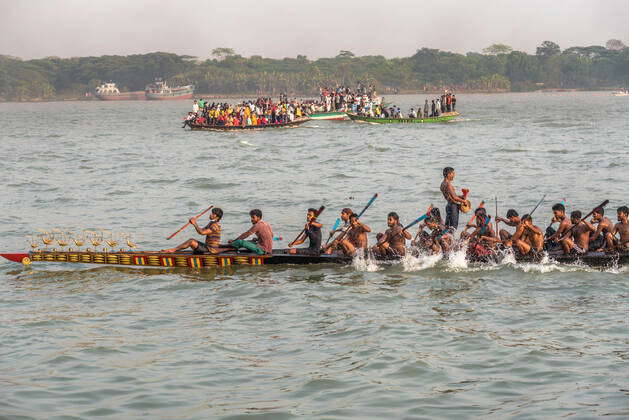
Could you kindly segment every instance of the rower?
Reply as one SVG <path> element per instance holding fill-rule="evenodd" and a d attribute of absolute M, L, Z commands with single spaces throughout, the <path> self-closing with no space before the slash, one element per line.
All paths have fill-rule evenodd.
<path fill-rule="evenodd" d="M 533 251 L 537 253 L 541 252 L 543 250 L 544 240 L 544 236 L 543 231 L 532 223 L 532 218 L 529 214 L 523 215 L 523 217 L 514 234 L 507 240 L 506 244 L 511 245 L 518 250 L 521 255 L 526 255 Z"/>
<path fill-rule="evenodd" d="M 614 226 L 613 222 L 608 218 L 604 216 L 604 210 L 602 207 L 598 207 L 593 211 L 592 218 L 592 223 L 597 225 L 596 232 L 590 237 L 590 247 L 598 252 L 606 250 L 613 250 L 613 241 L 612 241 Z"/>
<path fill-rule="evenodd" d="M 474 240 L 486 246 L 493 247 L 496 241 L 495 236 L 495 232 L 493 226 L 491 222 L 491 216 L 487 215 L 486 209 L 484 207 L 480 207 L 475 210 L 475 218 L 476 228 L 468 237 L 469 240 Z"/>
<path fill-rule="evenodd" d="M 413 244 L 425 249 L 432 251 L 433 254 L 448 253 L 452 247 L 454 239 L 450 232 L 450 228 L 446 227 L 442 222 L 440 213 L 438 208 L 432 208 L 429 215 L 420 227 L 415 237 L 416 238 Z M 424 227 L 428 228 L 430 233 L 424 232 Z M 421 240 L 417 241 L 418 236 Z"/>
<path fill-rule="evenodd" d="M 546 230 L 546 242 L 551 242 L 556 248 L 558 245 L 558 241 L 572 225 L 569 219 L 567 219 L 565 212 L 565 207 L 562 203 L 558 203 L 552 206 L 553 216 L 551 220 L 551 224 Z M 552 228 L 552 224 L 557 223 L 557 222 L 561 223 L 556 231 Z"/>
<path fill-rule="evenodd" d="M 179 251 L 187 248 L 191 248 L 194 254 L 203 254 L 207 253 L 214 254 L 221 251 L 220 245 L 221 231 L 221 227 L 220 220 L 222 219 L 223 213 L 222 209 L 218 208 L 213 208 L 211 211 L 209 223 L 204 227 L 200 228 L 197 222 L 199 217 L 193 217 L 189 219 L 190 224 L 192 224 L 199 235 L 206 235 L 205 244 L 194 239 L 189 239 L 181 244 L 173 248 L 162 250 L 162 252 L 171 253 Z"/>
<path fill-rule="evenodd" d="M 458 227 L 458 222 L 460 206 L 461 204 L 465 204 L 465 200 L 457 195 L 454 186 L 451 184 L 455 177 L 455 170 L 451 167 L 447 167 L 443 169 L 443 180 L 440 187 L 442 193 L 447 202 L 446 207 L 446 214 L 445 225 L 448 227 L 452 227 L 455 231 Z"/>
<path fill-rule="evenodd" d="M 341 211 L 340 218 L 344 224 L 340 228 L 333 230 L 329 232 L 329 239 L 337 233 L 341 233 L 347 231 L 350 226 L 349 218 L 354 212 L 349 208 L 343 208 Z M 324 253 L 332 253 L 333 250 L 337 249 L 341 249 L 339 242 L 335 240 L 330 243 L 323 248 Z"/>
<path fill-rule="evenodd" d="M 562 243 L 562 247 L 565 254 L 568 254 L 573 251 L 579 254 L 587 253 L 589 248 L 590 234 L 596 230 L 587 220 L 582 219 L 582 213 L 577 210 L 572 212 L 571 213 L 570 218 L 574 227 L 567 236 L 560 240 Z"/>
<path fill-rule="evenodd" d="M 377 235 L 378 243 L 371 249 L 375 254 L 381 256 L 385 256 L 400 257 L 405 255 L 406 251 L 405 243 L 407 239 L 411 239 L 412 237 L 410 233 L 406 231 L 399 221 L 399 215 L 395 212 L 390 212 L 387 217 L 387 222 L 388 228 L 384 233 L 380 233 Z"/>
<path fill-rule="evenodd" d="M 229 240 L 229 246 L 236 249 L 244 248 L 259 255 L 268 254 L 272 254 L 272 249 L 273 233 L 270 225 L 262 220 L 262 212 L 258 209 L 254 209 L 249 212 L 251 222 L 253 226 L 234 240 Z M 257 238 L 257 242 L 244 240 L 252 234 L 255 234 Z"/>
<path fill-rule="evenodd" d="M 371 228 L 368 226 L 360 222 L 357 214 L 353 213 L 350 216 L 349 221 L 350 225 L 347 233 L 344 238 L 340 241 L 339 245 L 346 256 L 354 256 L 359 249 L 364 250 L 368 249 L 368 240 L 367 233 L 371 232 Z"/>
<path fill-rule="evenodd" d="M 521 221 L 519 215 L 517 211 L 513 209 L 509 209 L 506 214 L 506 219 L 501 217 L 496 217 L 496 222 L 501 222 L 509 226 L 513 227 L 517 227 Z M 505 229 L 500 229 L 499 234 L 500 240 L 504 242 L 513 236 Z"/>
<path fill-rule="evenodd" d="M 617 241 L 617 248 L 619 251 L 623 252 L 629 251 L 629 208 L 626 206 L 622 206 L 617 209 L 617 218 L 619 222 L 614 227 L 613 235 L 612 233 L 610 240 Z M 615 238 L 616 233 L 619 235 L 619 239 L 617 240 Z"/>
<path fill-rule="evenodd" d="M 319 255 L 321 250 L 322 236 L 321 228 L 322 224 L 317 221 L 318 210 L 312 208 L 307 209 L 306 223 L 303 231 L 297 239 L 289 244 L 287 244 L 290 249 L 289 254 L 300 254 Z M 304 243 L 307 238 L 309 240 L 309 244 L 308 248 L 296 249 L 291 247 Z"/>

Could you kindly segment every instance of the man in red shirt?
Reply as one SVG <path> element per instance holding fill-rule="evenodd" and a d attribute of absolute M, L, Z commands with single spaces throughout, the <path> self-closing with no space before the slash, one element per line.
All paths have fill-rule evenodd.
<path fill-rule="evenodd" d="M 251 222 L 253 226 L 247 231 L 242 234 L 235 240 L 229 242 L 229 246 L 230 246 L 236 249 L 244 248 L 259 255 L 268 254 L 272 254 L 273 236 L 273 232 L 271 226 L 262 220 L 262 212 L 258 209 L 254 209 L 249 212 Z M 257 242 L 244 240 L 248 237 L 254 233 L 257 237 Z"/>

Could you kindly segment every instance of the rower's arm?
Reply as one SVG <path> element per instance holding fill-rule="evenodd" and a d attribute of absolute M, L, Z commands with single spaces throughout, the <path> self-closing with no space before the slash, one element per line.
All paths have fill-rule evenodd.
<path fill-rule="evenodd" d="M 302 244 L 304 243 L 307 237 L 307 234 L 302 232 L 299 237 L 288 245 L 290 247 Z"/>
<path fill-rule="evenodd" d="M 531 226 L 527 226 L 527 228 L 536 234 L 544 236 L 542 230 L 538 227 L 534 225 L 529 225 Z"/>
<path fill-rule="evenodd" d="M 195 229 L 199 235 L 207 235 L 213 232 L 212 227 L 206 229 L 199 227 L 199 226 L 195 219 L 195 221 L 190 223 L 195 227 Z"/>

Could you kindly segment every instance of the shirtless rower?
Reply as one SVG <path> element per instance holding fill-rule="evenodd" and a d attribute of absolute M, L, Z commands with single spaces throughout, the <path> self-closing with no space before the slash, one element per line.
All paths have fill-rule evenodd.
<path fill-rule="evenodd" d="M 431 251 L 434 254 L 445 253 L 449 252 L 455 239 L 449 233 L 451 229 L 442 224 L 439 209 L 434 207 L 431 211 L 430 216 L 425 219 L 424 223 L 420 226 L 415 240 L 412 244 Z M 430 233 L 424 232 L 424 227 L 428 228 Z"/>
<path fill-rule="evenodd" d="M 570 218 L 574 227 L 568 236 L 560 239 L 564 253 L 567 254 L 574 250 L 577 254 L 583 254 L 588 252 L 589 248 L 590 234 L 596 230 L 592 224 L 589 221 L 582 219 L 582 213 L 577 210 L 571 213 Z"/>
<path fill-rule="evenodd" d="M 507 240 L 507 244 L 511 245 L 518 250 L 521 255 L 526 255 L 532 251 L 539 252 L 543 251 L 544 237 L 543 231 L 532 223 L 532 217 L 527 214 L 522 217 L 521 223 L 518 226 L 513 236 Z"/>
<path fill-rule="evenodd" d="M 458 224 L 460 205 L 465 203 L 464 199 L 456 195 L 456 191 L 452 183 L 455 177 L 455 170 L 451 167 L 447 167 L 443 169 L 443 176 L 444 178 L 441 184 L 440 189 L 447 202 L 446 209 L 446 213 L 445 226 L 452 227 L 455 231 L 458 227 Z"/>
<path fill-rule="evenodd" d="M 192 224 L 199 235 L 207 235 L 204 244 L 195 239 L 189 239 L 181 244 L 173 248 L 163 250 L 162 252 L 171 253 L 179 251 L 187 248 L 191 248 L 194 254 L 200 254 L 209 253 L 214 254 L 219 252 L 223 249 L 220 248 L 221 228 L 220 220 L 222 219 L 223 213 L 222 209 L 216 207 L 211 210 L 210 219 L 209 223 L 203 228 L 199 227 L 197 221 L 199 217 L 193 217 L 188 220 Z"/>
<path fill-rule="evenodd" d="M 558 246 L 558 241 L 572 225 L 570 221 L 566 216 L 565 211 L 565 207 L 562 203 L 558 203 L 552 206 L 553 216 L 551 220 L 551 226 L 548 227 L 546 231 L 546 242 L 550 242 Z M 557 223 L 557 222 L 561 223 L 556 231 L 552 228 L 552 224 Z"/>
<path fill-rule="evenodd" d="M 370 227 L 360 222 L 357 214 L 354 213 L 350 215 L 350 226 L 347 235 L 343 238 L 339 244 L 345 255 L 353 257 L 358 249 L 366 250 L 368 246 L 368 240 L 367 233 L 372 231 Z"/>
<path fill-rule="evenodd" d="M 496 217 L 496 222 L 501 222 L 507 225 L 507 226 L 516 227 L 520 225 L 521 220 L 517 211 L 513 209 L 509 209 L 506 214 L 506 219 L 501 217 Z M 513 235 L 509 233 L 506 229 L 500 229 L 499 234 L 500 240 L 504 242 L 512 237 Z"/>
<path fill-rule="evenodd" d="M 618 239 L 617 249 L 624 252 L 629 251 L 629 208 L 626 206 L 622 206 L 617 209 L 617 217 L 619 222 L 614 227 L 612 238 L 615 240 L 614 236 L 617 234 L 619 235 L 619 241 Z"/>
<path fill-rule="evenodd" d="M 321 251 L 322 236 L 321 227 L 323 225 L 316 220 L 318 211 L 312 207 L 307 210 L 306 221 L 304 229 L 297 239 L 289 244 L 287 244 L 290 249 L 289 254 L 298 254 L 319 255 Z M 308 248 L 299 249 L 291 248 L 294 246 L 299 245 L 304 243 L 307 238 L 309 240 L 309 244 Z"/>
<path fill-rule="evenodd" d="M 406 252 L 406 240 L 412 238 L 411 234 L 405 230 L 399 221 L 399 215 L 395 212 L 390 212 L 387 217 L 387 222 L 388 228 L 384 233 L 380 233 L 377 235 L 378 243 L 372 247 L 372 251 L 379 256 L 404 256 Z"/>
<path fill-rule="evenodd" d="M 614 229 L 614 224 L 610 219 L 604 216 L 604 210 L 602 207 L 598 207 L 593 211 L 592 218 L 592 223 L 598 224 L 595 233 L 591 235 L 590 244 L 591 248 L 599 252 L 606 250 L 612 250 L 614 246 L 613 247 L 612 233 Z"/>

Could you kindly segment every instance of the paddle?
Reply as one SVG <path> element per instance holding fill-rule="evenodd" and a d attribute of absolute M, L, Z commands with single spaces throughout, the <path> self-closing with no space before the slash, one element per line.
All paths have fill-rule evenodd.
<path fill-rule="evenodd" d="M 184 225 L 177 231 L 172 234 L 168 237 L 165 239 L 169 240 L 175 236 L 183 230 L 189 225 L 190 225 L 190 222 L 189 222 Z M 195 216 L 196 218 L 200 217 L 206 213 L 214 207 L 212 206 L 211 206 L 207 208 L 207 209 Z"/>
<path fill-rule="evenodd" d="M 406 231 L 413 226 L 418 223 L 422 221 L 428 217 L 433 207 L 430 205 L 426 213 L 414 220 L 414 221 L 403 227 L 402 231 Z"/>
<path fill-rule="evenodd" d="M 341 221 L 340 217 L 339 219 L 338 217 L 335 222 L 327 240 L 326 241 L 325 245 L 327 245 L 340 225 Z"/>
<path fill-rule="evenodd" d="M 546 194 L 544 194 L 540 201 L 539 201 L 533 209 L 529 214 L 531 216 L 542 203 L 544 200 L 546 196 Z"/>
<path fill-rule="evenodd" d="M 294 240 L 289 243 L 289 247 L 295 242 L 304 234 L 305 234 L 307 230 L 305 227 L 298 235 Z M 315 211 L 314 218 L 315 219 L 325 210 L 325 206 L 321 206 L 318 210 Z"/>
<path fill-rule="evenodd" d="M 495 234 L 496 238 L 497 238 L 501 237 L 499 235 L 498 222 L 499 224 L 498 217 L 498 206 L 497 195 L 495 198 Z"/>
<path fill-rule="evenodd" d="M 360 218 L 370 206 L 371 206 L 378 196 L 378 193 L 375 193 L 366 205 L 361 211 L 361 212 L 357 214 L 357 218 Z M 340 242 L 347 234 L 351 228 L 352 227 L 348 227 L 348 229 L 341 233 L 336 240 Z"/>
<path fill-rule="evenodd" d="M 603 202 L 598 206 L 597 206 L 584 217 L 582 217 L 578 224 L 573 224 L 564 234 L 562 238 L 557 241 L 562 241 L 567 238 L 568 235 L 576 226 L 589 217 L 599 208 L 604 208 L 609 202 L 609 200 L 606 200 Z"/>

